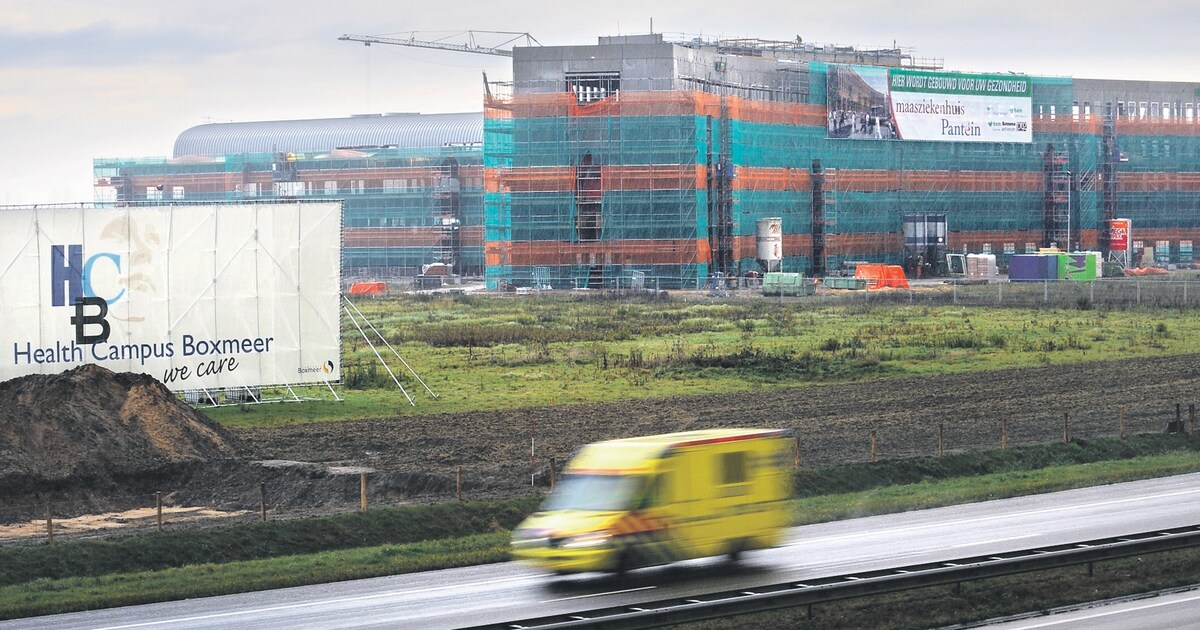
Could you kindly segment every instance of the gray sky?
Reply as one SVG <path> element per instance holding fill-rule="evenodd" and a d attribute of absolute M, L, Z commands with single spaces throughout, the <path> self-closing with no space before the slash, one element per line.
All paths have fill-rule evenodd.
<path fill-rule="evenodd" d="M 1200 81 L 1199 9 L 1193 0 L 1090 1 L 998 0 L 991 2 L 942 1 L 770 2 L 615 0 L 585 3 L 560 0 L 420 3 L 372 0 L 273 0 L 230 2 L 215 0 L 1 0 L 0 17 L 0 204 L 92 201 L 92 158 L 169 156 L 176 136 L 190 126 L 211 122 L 337 117 L 370 112 L 457 112 L 482 110 L 482 70 L 493 80 L 512 78 L 507 58 L 337 41 L 343 33 L 382 35 L 421 30 L 427 39 L 467 29 L 528 32 L 544 45 L 591 44 L 600 35 L 645 33 L 652 28 L 672 37 L 750 37 L 847 45 L 911 47 L 917 57 L 940 57 L 949 71 L 997 71 L 1094 78 Z"/>

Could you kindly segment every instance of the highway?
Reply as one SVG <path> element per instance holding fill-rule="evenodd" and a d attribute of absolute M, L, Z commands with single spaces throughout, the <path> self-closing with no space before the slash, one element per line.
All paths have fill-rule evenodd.
<path fill-rule="evenodd" d="M 1177 630 L 1196 626 L 1200 617 L 1200 591 L 1192 591 L 1164 595 L 1111 604 L 988 626 L 989 630 L 1127 630 L 1134 627 L 1140 630 Z"/>
<path fill-rule="evenodd" d="M 869 517 L 794 528 L 782 548 L 749 553 L 738 566 L 716 558 L 636 571 L 624 579 L 598 575 L 553 577 L 510 563 L 439 571 L 1 622 L 3 628 L 269 628 L 309 629 L 418 627 L 424 630 L 460 627 L 760 585 L 1022 549 L 1200 523 L 1200 473 L 1159 479 L 891 515 Z M 1095 617 L 1075 626 L 1014 626 L 1010 627 L 1097 627 Z M 1157 614 L 1161 607 L 1147 607 L 1127 614 Z M 1046 623 L 1053 618 L 1041 617 L 1024 623 Z"/>

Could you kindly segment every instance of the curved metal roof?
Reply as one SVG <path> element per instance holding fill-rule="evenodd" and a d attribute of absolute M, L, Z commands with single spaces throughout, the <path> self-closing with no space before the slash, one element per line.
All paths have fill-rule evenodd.
<path fill-rule="evenodd" d="M 341 118 L 205 124 L 187 129 L 178 136 L 173 149 L 174 157 L 202 155 L 207 156 L 248 153 L 327 151 L 343 147 L 374 147 L 431 148 L 460 143 L 483 143 L 483 112 L 440 114 L 386 114 L 364 115 Z"/>

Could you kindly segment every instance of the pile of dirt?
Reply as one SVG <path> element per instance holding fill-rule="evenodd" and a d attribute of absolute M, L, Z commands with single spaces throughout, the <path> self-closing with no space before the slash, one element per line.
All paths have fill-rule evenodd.
<path fill-rule="evenodd" d="M 25 376 L 0 383 L 0 474 L 0 502 L 16 502 L 48 492 L 83 487 L 99 491 L 120 488 L 125 480 L 171 474 L 199 463 L 239 456 L 238 440 L 232 434 L 186 404 L 151 376 L 129 373 L 115 373 L 97 365 L 87 364 L 59 374 Z"/>

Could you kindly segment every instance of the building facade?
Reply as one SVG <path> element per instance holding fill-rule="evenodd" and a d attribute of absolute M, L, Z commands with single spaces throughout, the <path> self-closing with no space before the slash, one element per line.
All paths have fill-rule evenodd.
<path fill-rule="evenodd" d="M 857 261 L 907 264 L 915 273 L 934 272 L 940 252 L 995 253 L 1002 265 L 1009 255 L 1050 247 L 1108 251 L 1111 219 L 1130 218 L 1134 244 L 1152 252 L 1156 260 L 1192 264 L 1192 244 L 1200 235 L 1200 84 L 946 73 L 938 60 L 918 60 L 900 49 L 870 50 L 755 40 L 668 42 L 656 35 L 602 38 L 593 46 L 515 48 L 511 93 L 489 97 L 485 109 L 485 218 L 488 285 L 612 288 L 646 283 L 660 288 L 702 286 L 714 274 L 738 275 L 763 272 L 760 225 L 774 218 L 782 228 L 780 269 L 819 276 L 838 272 Z M 901 112 L 979 111 L 988 125 L 943 123 L 942 133 L 917 131 Z M 900 108 L 904 79 L 932 86 Z"/>
<path fill-rule="evenodd" d="M 401 114 L 313 120 L 207 124 L 185 130 L 178 138 L 171 158 L 94 159 L 95 201 L 100 204 L 158 203 L 295 198 L 343 199 L 343 277 L 347 279 L 385 279 L 419 275 L 425 266 L 442 262 L 459 275 L 480 277 L 484 274 L 483 237 L 482 117 L 481 113 L 425 115 Z"/>

